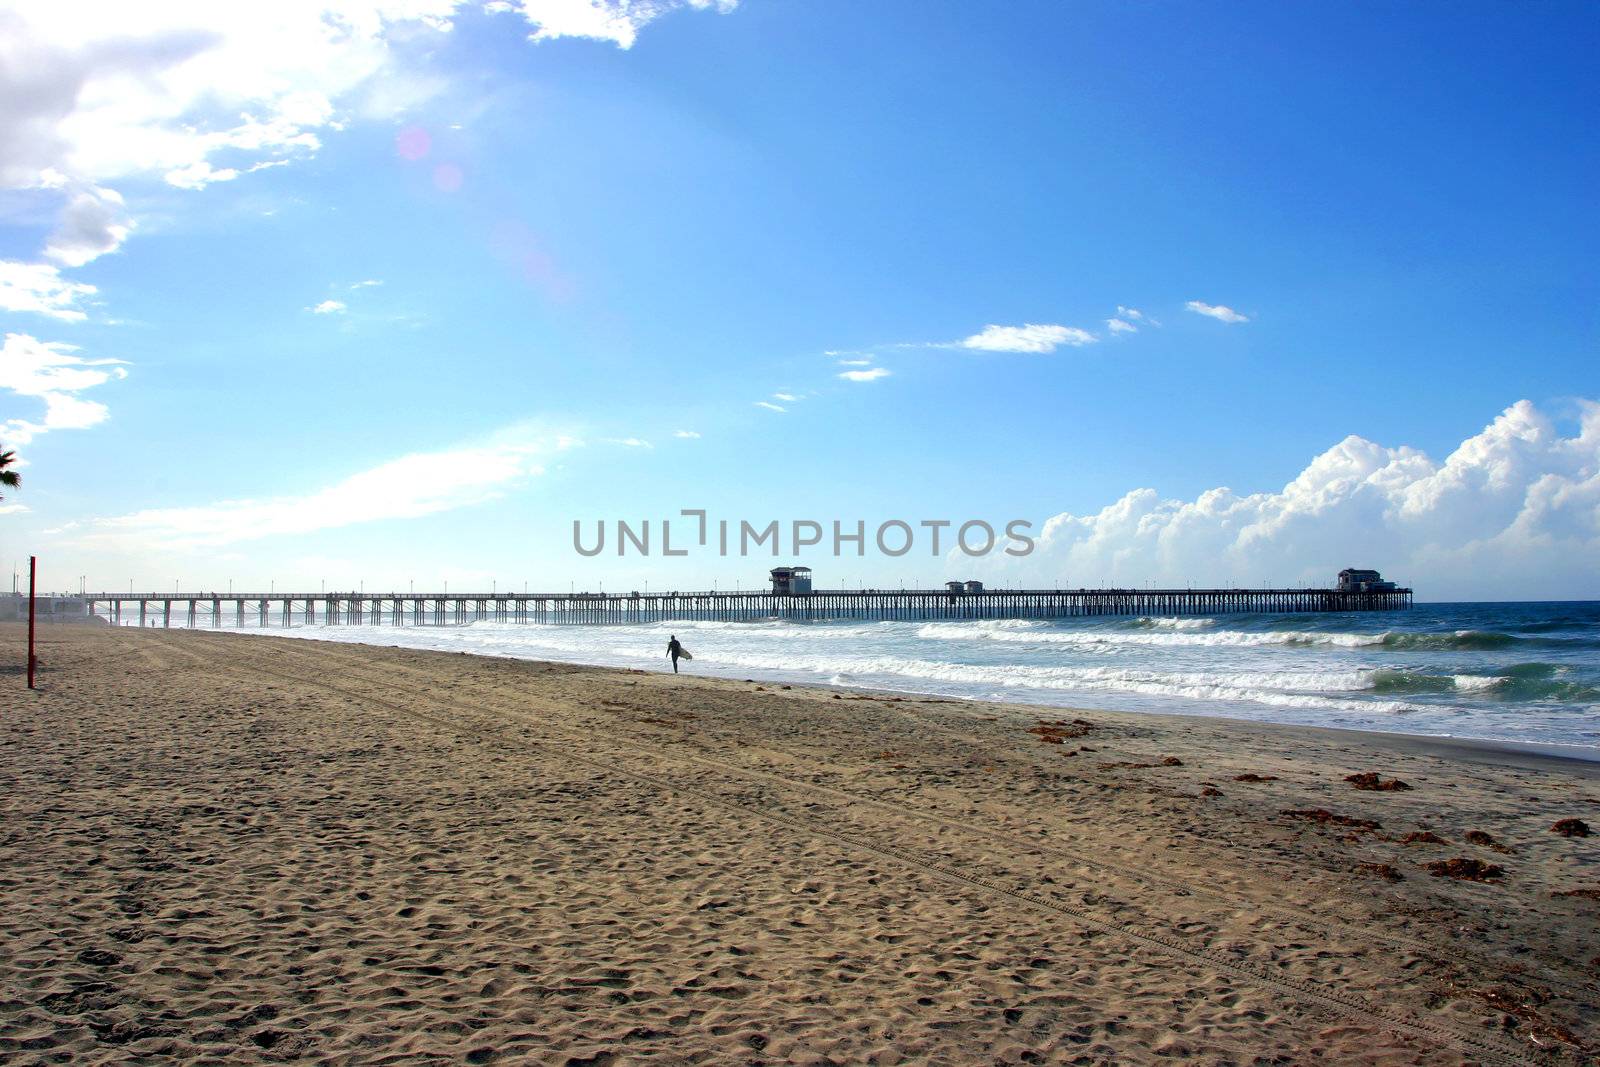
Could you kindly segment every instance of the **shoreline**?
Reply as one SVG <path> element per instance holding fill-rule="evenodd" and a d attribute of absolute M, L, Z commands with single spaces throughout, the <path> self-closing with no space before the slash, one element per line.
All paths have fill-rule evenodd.
<path fill-rule="evenodd" d="M 1161 719 L 1231 724 L 1242 729 L 1259 729 L 1270 732 L 1323 731 L 1358 744 L 1363 739 L 1390 739 L 1393 748 L 1452 757 L 1464 762 L 1505 764 L 1535 769 L 1544 761 L 1570 766 L 1572 773 L 1600 777 L 1600 746 L 1430 734 L 1414 734 L 1392 730 L 1372 730 L 1317 724 L 1285 723 L 1220 714 L 1158 710 L 1134 710 L 1115 707 L 1041 703 L 960 696 L 923 689 L 798 680 L 795 674 L 750 668 L 748 675 L 755 680 L 811 689 L 886 694 L 903 697 L 920 697 L 993 707 L 1046 717 L 1066 712 L 1155 717 Z M 428 649 L 409 645 L 295 636 L 283 632 L 225 628 L 209 632 L 242 637 L 264 637 L 341 646 L 355 645 L 399 649 L 412 652 L 438 652 L 533 663 L 553 663 L 610 671 L 651 670 L 583 660 L 567 660 L 496 653 L 491 651 Z M 692 667 L 679 677 L 739 683 L 740 678 L 696 673 Z"/>

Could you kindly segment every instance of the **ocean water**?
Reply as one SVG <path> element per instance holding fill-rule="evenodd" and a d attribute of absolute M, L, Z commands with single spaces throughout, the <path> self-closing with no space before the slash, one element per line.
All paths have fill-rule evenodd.
<path fill-rule="evenodd" d="M 704 675 L 851 686 L 1012 702 L 1189 714 L 1411 734 L 1575 746 L 1571 754 L 1600 758 L 1600 602 L 1421 605 L 1406 613 L 1239 614 L 1208 617 L 922 622 L 680 622 L 611 626 L 546 626 L 480 622 L 457 626 L 314 626 L 270 631 L 280 635 L 665 670 L 664 648 L 672 633 L 696 656 L 684 669 Z"/>

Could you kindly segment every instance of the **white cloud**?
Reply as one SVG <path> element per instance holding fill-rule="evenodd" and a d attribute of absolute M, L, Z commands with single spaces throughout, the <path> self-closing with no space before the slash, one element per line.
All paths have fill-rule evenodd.
<path fill-rule="evenodd" d="M 304 494 L 261 499 L 229 500 L 189 507 L 155 508 L 121 516 L 95 519 L 76 544 L 100 546 L 187 548 L 202 545 L 220 545 L 307 533 L 375 521 L 414 518 L 492 501 L 545 472 L 538 459 L 563 447 L 561 439 L 500 442 L 403 456 Z"/>
<path fill-rule="evenodd" d="M 855 370 L 840 372 L 838 378 L 854 382 L 868 382 L 878 380 L 890 376 L 891 371 L 880 366 L 865 370 Z"/>
<path fill-rule="evenodd" d="M 674 10 L 689 8 L 727 13 L 735 9 L 739 0 L 520 0 L 514 5 L 503 0 L 492 0 L 487 10 L 501 12 L 519 9 L 527 21 L 536 28 L 530 39 L 537 41 L 574 37 L 611 41 L 623 49 L 631 48 L 640 30 L 650 22 Z"/>
<path fill-rule="evenodd" d="M 1240 495 L 1227 488 L 1211 489 L 1188 501 L 1164 500 L 1152 489 L 1136 489 L 1093 515 L 1059 514 L 1045 523 L 1037 552 L 1014 566 L 1043 581 L 1066 577 L 1072 584 L 1221 583 L 1327 584 L 1345 566 L 1369 566 L 1414 585 L 1422 599 L 1583 599 L 1600 597 L 1600 402 L 1580 401 L 1577 433 L 1565 437 L 1552 419 L 1526 400 L 1510 406 L 1481 432 L 1467 439 L 1440 463 L 1411 447 L 1389 448 L 1352 435 L 1315 458 L 1280 491 Z"/>
<path fill-rule="evenodd" d="M 165 176 L 174 184 L 191 188 L 237 176 L 240 166 L 318 149 L 318 132 L 338 123 L 335 102 L 376 77 L 392 60 L 392 40 L 427 25 L 444 26 L 457 0 L 353 0 L 349 4 L 312 0 L 266 5 L 170 0 L 157 5 L 129 5 L 107 0 L 62 5 L 45 0 L 14 0 L 7 21 L 3 83 L 7 99 L 18 102 L 0 123 L 0 185 L 43 188 L 66 181 L 97 184 L 138 176 Z M 230 163 L 216 165 L 217 155 L 228 155 Z"/>
<path fill-rule="evenodd" d="M 800 396 L 785 392 L 772 393 L 772 398 L 777 401 L 788 402 L 797 402 L 803 399 Z"/>
<path fill-rule="evenodd" d="M 45 408 L 42 421 L 11 419 L 0 424 L 0 440 L 16 444 L 26 444 L 34 437 L 50 430 L 87 428 L 106 420 L 109 410 L 102 404 L 82 398 L 76 394 L 111 380 L 125 378 L 127 373 L 119 360 L 87 360 L 75 355 L 76 349 L 70 345 L 44 342 L 25 334 L 7 334 L 0 352 L 0 389 L 13 395 L 43 401 Z"/>
<path fill-rule="evenodd" d="M 87 315 L 79 306 L 80 299 L 92 295 L 97 291 L 95 286 L 72 281 L 61 277 L 58 268 L 47 264 L 33 264 L 0 259 L 0 310 L 37 313 L 67 321 L 83 321 Z"/>
<path fill-rule="evenodd" d="M 315 314 L 321 315 L 341 313 L 347 311 L 347 305 L 340 301 L 329 299 L 307 309 Z"/>
<path fill-rule="evenodd" d="M 157 178 L 179 188 L 196 189 L 318 152 L 325 134 L 343 129 L 354 118 L 388 120 L 444 90 L 445 84 L 412 59 L 429 53 L 470 0 L 283 0 L 277 3 L 217 3 L 213 0 L 164 0 L 150 5 L 116 0 L 9 0 L 0 17 L 0 189 L 63 190 L 65 214 L 50 247 L 54 261 L 76 266 L 116 247 L 129 231 L 111 184 Z M 535 40 L 584 36 L 630 47 L 645 24 L 680 7 L 731 12 L 737 0 L 522 0 L 519 6 Z M 511 11 L 511 4 L 492 3 L 492 10 Z"/>
<path fill-rule="evenodd" d="M 130 233 L 133 224 L 127 217 L 122 196 L 113 190 L 90 186 L 75 193 L 64 208 L 57 229 L 49 236 L 44 252 L 45 257 L 65 266 L 73 267 L 80 266 L 117 249 Z"/>
<path fill-rule="evenodd" d="M 650 441 L 635 437 L 630 437 L 626 438 L 608 438 L 602 439 L 609 443 L 628 447 L 649 449 L 654 447 Z"/>
<path fill-rule="evenodd" d="M 199 160 L 167 171 L 164 178 L 167 183 L 178 188 L 193 190 L 203 189 L 209 184 L 235 180 L 240 172 L 235 168 L 216 168 L 209 161 Z"/>
<path fill-rule="evenodd" d="M 679 430 L 674 432 L 673 437 L 681 439 L 699 439 L 703 436 L 699 432 L 687 430 Z"/>
<path fill-rule="evenodd" d="M 1161 323 L 1137 308 L 1119 305 L 1115 316 L 1131 323 L 1143 323 L 1159 327 Z"/>
<path fill-rule="evenodd" d="M 25 513 L 30 510 L 28 506 L 23 504 L 18 503 L 6 504 L 0 503 L 0 515 Z"/>
<path fill-rule="evenodd" d="M 1094 343 L 1097 339 L 1093 334 L 1078 328 L 1052 324 L 1048 325 L 1027 324 L 1022 326 L 1003 326 L 990 324 L 982 331 L 959 342 L 960 347 L 978 350 L 1023 353 L 1048 353 L 1063 345 L 1076 347 Z"/>
<path fill-rule="evenodd" d="M 372 279 L 368 279 L 353 284 L 348 288 L 355 290 L 365 288 L 382 286 L 384 284 L 382 280 Z"/>
<path fill-rule="evenodd" d="M 864 367 L 872 365 L 872 359 L 842 359 L 837 361 L 837 365 L 848 367 Z"/>
<path fill-rule="evenodd" d="M 783 406 L 766 401 L 758 401 L 753 403 L 755 406 L 776 412 L 785 412 L 787 409 Z"/>
<path fill-rule="evenodd" d="M 1186 308 L 1193 312 L 1216 319 L 1225 323 L 1236 324 L 1249 322 L 1250 318 L 1226 306 L 1220 305 L 1211 305 L 1198 300 L 1191 300 L 1186 303 Z"/>
<path fill-rule="evenodd" d="M 1128 333 L 1138 332 L 1138 327 L 1134 325 L 1130 322 L 1120 318 L 1114 317 L 1106 320 L 1107 329 L 1113 334 Z"/>

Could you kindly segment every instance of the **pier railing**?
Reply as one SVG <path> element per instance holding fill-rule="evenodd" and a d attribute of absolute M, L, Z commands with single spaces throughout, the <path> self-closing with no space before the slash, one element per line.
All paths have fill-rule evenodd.
<path fill-rule="evenodd" d="M 1316 613 L 1408 610 L 1413 604 L 1411 588 L 1366 592 L 1331 589 L 1103 589 L 997 590 L 958 593 L 945 590 L 820 590 L 805 594 L 774 594 L 769 592 L 573 593 L 566 594 L 490 593 L 196 593 L 84 594 L 94 614 L 116 625 L 261 628 L 301 625 L 459 625 L 482 621 L 533 624 L 622 624 L 670 621 L 839 620 L 1047 619 L 1086 616 L 1200 616 L 1236 613 Z"/>

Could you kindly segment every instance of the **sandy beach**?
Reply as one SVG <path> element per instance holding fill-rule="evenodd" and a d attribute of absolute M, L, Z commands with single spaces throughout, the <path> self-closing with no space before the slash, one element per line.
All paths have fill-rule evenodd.
<path fill-rule="evenodd" d="M 0 628 L 0 1060 L 9 1063 L 977 1063 L 1584 1063 L 1600 1054 L 1600 837 L 1577 836 L 1571 819 L 1600 828 L 1600 765 L 1487 746 L 1139 714 L 1003 706 L 255 636 L 83 626 L 43 629 L 41 691 L 23 689 L 21 628 Z"/>

